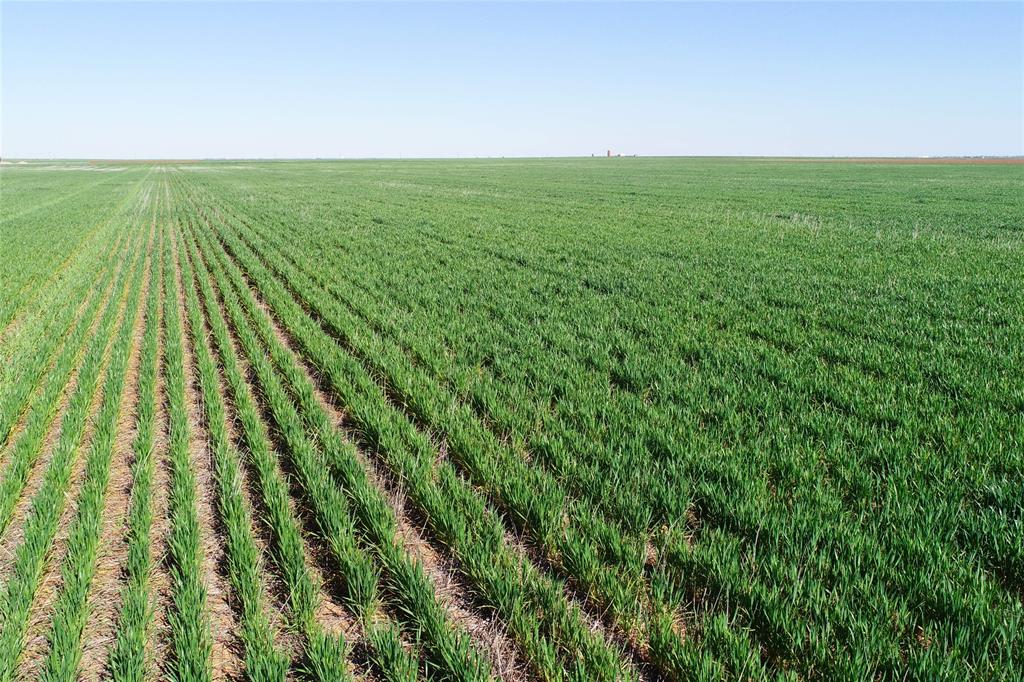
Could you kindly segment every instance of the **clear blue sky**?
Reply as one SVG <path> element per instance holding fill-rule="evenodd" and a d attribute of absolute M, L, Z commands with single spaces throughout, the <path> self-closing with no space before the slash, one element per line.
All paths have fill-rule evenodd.
<path fill-rule="evenodd" d="M 30 4 L 2 2 L 2 155 L 12 157 L 119 158 L 589 155 L 611 149 L 625 154 L 706 155 L 959 155 L 1024 153 L 1024 3 L 941 3 L 523 4 L 188 3 Z"/>

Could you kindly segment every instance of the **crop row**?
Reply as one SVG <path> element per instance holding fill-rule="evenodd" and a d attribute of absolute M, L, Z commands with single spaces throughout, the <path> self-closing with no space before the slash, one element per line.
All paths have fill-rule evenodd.
<path fill-rule="evenodd" d="M 413 423 L 424 421 L 447 437 L 448 455 L 476 483 L 484 487 L 513 522 L 517 532 L 525 533 L 547 551 L 547 561 L 561 563 L 565 575 L 584 586 L 584 592 L 603 609 L 610 608 L 616 627 L 649 651 L 653 660 L 667 672 L 681 673 L 684 668 L 715 669 L 712 663 L 691 647 L 686 650 L 678 633 L 675 606 L 682 597 L 656 572 L 652 577 L 653 589 L 645 579 L 648 571 L 643 545 L 631 550 L 615 526 L 600 525 L 600 517 L 578 502 L 567 502 L 565 493 L 555 479 L 527 466 L 514 454 L 504 449 L 467 411 L 442 393 L 430 393 L 432 385 L 416 375 L 396 373 L 394 362 L 404 359 L 393 350 L 377 344 L 369 358 L 356 347 L 355 355 L 347 355 L 348 364 L 364 372 L 358 361 L 369 362 L 373 373 L 406 382 L 398 387 L 415 386 L 400 393 L 401 400 L 413 410 Z M 350 349 L 362 329 L 338 322 L 342 308 L 314 288 L 309 279 L 290 269 L 285 279 L 292 288 L 305 287 L 302 302 L 320 318 L 332 321 L 329 328 L 342 336 L 343 348 Z M 727 663 L 739 670 L 759 665 L 758 654 L 748 648 L 743 653 L 744 639 L 733 636 Z M 263 267 L 242 241 L 225 232 L 220 233 L 241 259 L 251 276 Z M 313 362 L 319 371 L 329 377 L 330 365 Z M 312 332 L 302 331 L 295 334 L 303 343 Z M 374 384 L 374 390 L 379 396 L 383 388 Z M 417 372 L 405 364 L 403 372 Z M 318 334 L 328 336 L 322 328 Z"/>
<path fill-rule="evenodd" d="M 78 523 L 73 526 L 69 546 L 80 548 L 81 554 L 71 560 L 87 563 L 97 510 L 105 488 L 102 481 L 110 455 L 128 362 L 128 355 L 143 279 L 144 247 L 129 255 L 129 265 L 119 271 L 112 295 L 108 298 L 99 324 L 81 364 L 75 388 L 61 423 L 60 437 L 46 467 L 40 488 L 33 497 L 9 578 L 0 597 L 2 628 L 0 632 L 0 680 L 11 680 L 15 677 L 20 656 L 24 649 L 28 617 L 59 525 L 63 517 L 69 487 L 93 405 L 99 399 L 99 409 L 90 442 Z M 61 679 L 64 652 L 56 648 L 57 657 L 51 660 L 44 673 Z M 66 607 L 73 620 L 76 600 L 82 593 L 72 582 Z M 77 577 L 80 567 L 71 563 L 64 574 Z M 102 397 L 95 392 L 102 379 Z M 66 633 L 75 638 L 76 630 Z"/>
<path fill-rule="evenodd" d="M 299 163 L 129 169 L 122 174 L 6 174 L 0 326 L 0 680 L 86 678 L 208 680 L 235 675 L 257 680 L 430 679 L 1012 679 L 1022 667 L 1024 564 L 1022 314 L 1019 245 L 1000 173 L 728 161 L 640 160 L 614 166 L 583 161 Z"/>
<path fill-rule="evenodd" d="M 363 432 L 378 440 L 373 445 L 393 458 L 388 464 L 395 475 L 408 483 L 415 480 L 422 488 L 411 487 L 411 495 L 417 503 L 425 506 L 425 516 L 437 524 L 436 531 L 447 544 L 457 539 L 467 548 L 453 548 L 472 582 L 482 588 L 479 597 L 499 608 L 510 608 L 511 622 L 523 629 L 517 633 L 538 666 L 547 666 L 545 674 L 557 676 L 558 665 L 572 665 L 573 656 L 558 654 L 559 647 L 566 653 L 584 645 L 595 653 L 586 657 L 586 665 L 592 666 L 590 674 L 621 675 L 621 663 L 615 663 L 616 655 L 609 650 L 599 658 L 595 654 L 601 650 L 589 634 L 581 630 L 581 624 L 573 625 L 572 607 L 560 606 L 541 631 L 522 614 L 523 607 L 529 603 L 496 599 L 499 593 L 482 591 L 497 588 L 503 581 L 518 582 L 522 579 L 504 578 L 493 570 L 504 562 L 488 561 L 488 557 L 505 555 L 513 576 L 526 570 L 529 577 L 529 563 L 522 565 L 523 558 L 503 548 L 505 531 L 498 517 L 493 516 L 473 490 L 460 480 L 450 462 L 443 462 L 444 475 L 436 483 L 430 471 L 436 458 L 433 446 L 401 410 L 395 410 L 354 358 L 345 355 L 332 338 L 326 348 L 332 348 L 336 356 L 329 364 L 312 362 L 327 377 L 331 372 L 338 378 L 338 369 L 348 366 L 360 378 L 360 403 L 365 404 L 365 423 L 359 423 Z M 331 338 L 283 291 L 279 299 L 268 298 L 268 304 L 278 312 L 289 302 L 299 321 L 303 319 L 307 330 L 293 331 L 300 344 L 312 344 L 316 338 L 326 340 Z M 524 584 L 525 596 L 536 593 L 529 601 L 541 598 L 556 605 L 563 600 L 560 589 L 538 573 Z M 467 509 L 461 514 L 453 514 L 459 507 L 436 509 L 425 505 L 444 502 L 444 496 L 430 491 L 440 483 L 450 488 L 445 492 Z M 353 410 L 352 390 L 346 386 L 342 401 L 359 421 L 361 412 Z M 469 523 L 459 518 L 467 512 L 471 514 Z M 350 383 L 339 378 L 337 384 Z"/>
<path fill-rule="evenodd" d="M 489 430 L 513 455 L 557 478 L 573 507 L 593 510 L 626 539 L 587 532 L 600 560 L 614 564 L 616 550 L 630 554 L 629 567 L 648 560 L 647 540 L 654 544 L 674 593 L 669 600 L 691 609 L 693 592 L 720 599 L 769 654 L 768 665 L 816 674 L 904 668 L 906 655 L 923 671 L 947 665 L 936 647 L 914 647 L 915 631 L 948 643 L 971 641 L 979 666 L 999 670 L 1014 650 L 1006 621 L 1017 610 L 1001 576 L 1018 573 L 1021 555 L 1010 496 L 1014 456 L 1000 433 L 1014 433 L 1012 376 L 977 363 L 1000 361 L 981 348 L 925 358 L 917 349 L 939 341 L 949 325 L 970 328 L 969 318 L 931 307 L 918 289 L 910 289 L 914 307 L 894 299 L 883 315 L 918 321 L 915 345 L 902 348 L 861 320 L 822 315 L 805 296 L 828 281 L 807 260 L 795 266 L 818 277 L 793 289 L 785 274 L 766 271 L 754 299 L 731 287 L 704 304 L 700 282 L 679 300 L 665 299 L 653 280 L 619 280 L 626 288 L 611 291 L 600 282 L 619 273 L 598 246 L 580 249 L 584 288 L 574 288 L 574 270 L 535 246 L 551 248 L 550 232 L 493 248 L 495 241 L 523 233 L 497 229 L 477 241 L 460 235 L 459 210 L 488 211 L 487 194 L 451 205 L 440 245 L 410 240 L 410 225 L 439 217 L 430 202 L 404 195 L 363 212 L 383 215 L 367 234 L 340 215 L 350 205 L 357 211 L 375 201 L 340 192 L 343 201 L 268 189 L 279 201 L 238 203 L 229 182 L 203 181 L 208 191 L 195 201 L 212 206 L 210 220 L 230 250 L 250 248 L 335 338 L 362 361 L 397 402 L 407 407 L 427 430 L 445 435 L 449 454 L 464 455 L 451 435 L 458 425 L 449 409 L 431 409 L 423 395 L 449 396 L 479 437 L 462 448 L 475 457 Z M 970 477 L 946 454 L 921 460 L 914 450 L 954 443 L 970 428 L 987 455 L 971 459 Z M 601 338 L 607 299 L 614 302 L 625 335 Z M 954 395 L 968 396 L 984 411 L 948 421 Z M 682 315 L 687 329 L 646 318 L 656 303 Z M 814 248 L 839 252 L 853 243 L 844 235 L 831 234 Z M 321 259 L 303 257 L 310 243 L 330 244 Z M 978 392 L 978 376 L 998 376 L 988 393 Z M 511 517 L 527 533 L 543 524 Z M 973 502 L 992 495 L 1002 512 Z M 562 306 L 539 307 L 540 296 L 553 296 Z M 396 258 L 408 267 L 381 267 L 382 258 Z M 475 282 L 504 282 L 508 287 L 471 287 Z M 907 573 L 905 564 L 925 567 L 922 574 Z M 893 611 L 900 614 L 897 628 L 888 625 Z M 941 250 L 945 240 L 921 246 Z M 836 554 L 857 560 L 835 564 Z M 298 199 L 314 207 L 300 213 Z M 749 266 L 722 260 L 720 267 Z M 970 607 L 957 602 L 966 590 Z M 895 363 L 892 347 L 905 354 Z M 452 314 L 451 295 L 461 306 Z"/>

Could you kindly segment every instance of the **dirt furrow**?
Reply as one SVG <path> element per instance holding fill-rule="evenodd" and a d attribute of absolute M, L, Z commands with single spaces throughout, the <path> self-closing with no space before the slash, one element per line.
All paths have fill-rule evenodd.
<path fill-rule="evenodd" d="M 239 461 L 238 469 L 241 482 L 241 493 L 244 505 L 249 511 L 249 515 L 254 521 L 254 538 L 265 570 L 273 565 L 270 550 L 270 531 L 263 519 L 264 515 L 259 504 L 259 494 L 246 464 L 244 452 L 241 448 L 241 437 L 235 422 L 238 418 L 233 404 L 224 385 L 219 385 L 217 389 L 225 405 L 225 433 L 229 444 Z M 261 571 L 262 591 L 268 598 L 265 611 L 275 636 L 275 642 L 294 659 L 301 650 L 301 642 L 286 628 L 286 617 L 283 612 L 286 602 L 285 588 L 279 575 L 273 570 Z M 219 357 L 210 346 L 212 342 L 208 336 L 206 342 L 211 355 L 219 367 Z"/>
<path fill-rule="evenodd" d="M 98 382 L 88 410 L 90 415 L 77 448 L 65 502 L 54 541 L 47 555 L 46 566 L 29 614 L 24 649 L 20 661 L 18 678 L 24 680 L 35 680 L 39 678 L 48 644 L 48 633 L 55 600 L 63 584 L 62 566 L 67 553 L 68 538 L 78 509 L 78 497 L 84 479 L 88 452 L 91 447 L 96 425 L 95 417 L 104 396 L 104 382 L 112 357 L 118 331 L 129 313 L 127 306 L 131 280 L 126 280 L 125 285 L 98 375 Z"/>
<path fill-rule="evenodd" d="M 42 485 L 45 473 L 49 466 L 62 431 L 61 424 L 64 415 L 67 411 L 71 398 L 77 389 L 80 364 L 74 369 L 62 396 L 57 410 L 57 414 L 41 446 L 40 454 L 32 467 L 25 485 L 14 508 L 11 520 L 0 542 L 0 584 L 5 584 L 9 579 L 13 566 L 16 552 L 23 539 L 24 525 L 31 506 L 31 501 Z"/>
<path fill-rule="evenodd" d="M 442 545 L 429 541 L 430 533 L 425 522 L 414 523 L 415 511 L 408 508 L 408 499 L 401 485 L 388 480 L 362 451 L 357 450 L 359 460 L 372 484 L 385 493 L 384 498 L 392 509 L 397 521 L 397 540 L 402 549 L 423 567 L 424 572 L 433 587 L 438 600 L 450 621 L 467 632 L 478 650 L 487 658 L 493 671 L 500 679 L 509 681 L 528 679 L 527 663 L 517 644 L 494 613 L 486 615 L 474 604 L 471 589 L 458 573 L 456 565 L 448 556 Z"/>
<path fill-rule="evenodd" d="M 303 560 L 312 582 L 319 587 L 318 603 L 315 612 L 315 619 L 325 632 L 332 635 L 343 635 L 352 652 L 350 657 L 360 678 L 374 679 L 373 672 L 366 669 L 365 658 L 366 641 L 363 625 L 344 605 L 341 597 L 343 577 L 338 574 L 325 544 L 319 539 L 314 514 L 304 503 L 303 491 L 299 488 L 295 474 L 288 465 L 289 459 L 280 454 L 286 446 L 276 437 L 274 422 L 260 392 L 256 388 L 258 382 L 244 354 L 239 351 L 239 343 L 230 320 L 225 316 L 229 348 L 245 381 L 245 389 L 256 407 L 269 436 L 271 452 L 275 462 L 276 475 L 286 481 L 290 494 L 287 501 L 291 516 L 297 520 L 303 539 Z M 258 475 L 253 467 L 245 440 L 233 421 L 238 418 L 234 401 L 225 395 L 226 410 L 229 416 L 229 437 L 242 455 L 240 470 L 248 497 L 255 506 L 256 529 L 261 548 L 267 557 L 273 542 L 271 529 L 265 520 L 268 515 L 259 492 Z M 287 606 L 287 588 L 276 569 L 269 572 L 270 595 L 283 611 Z M 300 641 L 297 633 L 288 633 L 282 641 L 298 647 Z M 222 307 L 222 302 L 218 299 L 212 303 Z"/>
<path fill-rule="evenodd" d="M 578 587 L 575 579 L 550 561 L 543 550 L 517 537 L 514 528 L 502 514 L 496 513 L 504 528 L 503 536 L 506 544 L 525 564 L 534 566 L 539 572 L 564 585 L 563 593 L 567 604 L 579 612 L 580 620 L 592 633 L 617 647 L 624 659 L 641 679 L 650 679 L 654 673 L 648 659 L 645 643 L 640 642 L 610 622 L 604 610 L 586 597 L 586 590 Z M 318 401 L 334 416 L 336 425 L 341 425 L 345 433 L 355 433 L 359 430 L 346 422 L 344 412 L 331 405 L 331 401 L 327 399 L 330 389 L 299 353 L 295 352 L 288 335 L 278 324 L 276 319 L 256 290 L 249 284 L 257 304 L 269 316 L 276 337 L 291 350 L 306 373 L 313 381 Z M 362 448 L 357 447 L 356 451 L 364 468 L 377 487 L 392 493 L 388 482 L 391 477 L 386 468 L 380 467 L 366 455 Z M 438 463 L 447 460 L 447 446 L 443 439 L 438 442 L 431 430 L 391 395 L 387 399 L 399 410 L 408 415 L 415 424 L 429 433 L 436 449 Z M 494 510 L 494 503 L 489 493 L 471 481 L 461 467 L 452 463 L 457 476 Z M 425 523 L 415 524 L 406 513 L 404 519 L 400 509 L 396 508 L 399 524 L 414 528 L 419 524 L 426 534 Z M 463 590 L 458 592 L 464 605 L 469 603 Z M 502 664 L 496 664 L 495 671 L 501 674 Z M 431 547 L 433 543 L 424 540 L 426 547 Z M 460 580 L 453 572 L 454 581 Z M 489 647 L 481 647 L 484 652 L 488 651 Z M 396 501 L 389 500 L 394 508 Z M 359 439 L 348 438 L 353 443 Z M 449 563 L 449 568 L 454 571 L 453 565 Z M 521 655 L 518 660 L 526 661 Z M 436 549 L 443 549 L 439 543 Z"/>
<path fill-rule="evenodd" d="M 152 321 L 145 319 L 145 307 L 149 291 L 154 282 L 153 268 L 160 265 L 154 254 L 154 224 L 151 224 L 149 240 L 147 246 L 147 263 L 139 303 L 140 307 L 131 339 L 132 347 L 122 392 L 121 407 L 118 416 L 109 477 L 101 523 L 101 539 L 93 581 L 90 591 L 87 623 L 83 633 L 83 654 L 78 676 L 82 680 L 96 680 L 100 678 L 110 648 L 116 636 L 115 628 L 121 608 L 122 573 L 127 557 L 126 521 L 131 499 L 132 473 L 132 446 L 137 434 L 136 418 L 137 413 L 139 374 L 145 328 Z"/>
<path fill-rule="evenodd" d="M 216 484 L 214 478 L 214 465 L 200 410 L 198 381 L 190 344 L 183 343 L 183 369 L 185 376 L 185 401 L 190 433 L 189 452 L 197 487 L 196 496 L 199 520 L 202 578 L 207 591 L 207 607 L 211 630 L 212 652 L 210 657 L 214 680 L 240 678 L 243 666 L 242 647 L 239 637 L 238 619 L 232 604 L 230 582 L 226 575 L 226 556 L 223 537 L 225 533 L 216 508 Z M 185 338 L 189 338 L 188 318 L 186 314 L 180 260 L 183 256 L 180 243 L 173 239 L 175 275 L 178 283 L 178 309 Z"/>
<path fill-rule="evenodd" d="M 428 541 L 429 534 L 424 523 L 414 523 L 405 493 L 400 484 L 396 485 L 358 446 L 355 453 L 371 484 L 381 490 L 397 521 L 397 541 L 404 551 L 422 565 L 425 574 L 433 587 L 438 600 L 450 621 L 467 632 L 478 650 L 487 657 L 495 674 L 502 680 L 521 680 L 527 677 L 525 659 L 514 640 L 507 634 L 504 627 L 494 614 L 484 615 L 473 604 L 470 590 L 457 572 L 455 565 L 446 555 L 442 547 Z M 333 425 L 348 440 L 345 414 L 322 388 L 320 377 L 310 368 L 265 304 L 257 292 L 253 290 L 253 297 L 257 306 L 267 317 L 276 338 L 292 355 L 311 382 L 316 400 L 329 416 Z"/>
<path fill-rule="evenodd" d="M 405 545 L 404 549 L 422 563 L 425 572 L 450 620 L 464 626 L 479 650 L 489 658 L 496 674 L 507 679 L 522 679 L 531 675 L 526 657 L 495 614 L 484 615 L 474 602 L 471 588 L 458 572 L 458 567 L 448 556 L 445 546 L 431 538 L 426 521 L 393 479 L 390 473 L 372 454 L 357 446 L 356 454 L 371 483 L 384 492 L 386 500 L 394 511 L 398 525 L 398 540 Z M 288 334 L 280 325 L 258 291 L 244 275 L 257 306 L 267 315 L 276 338 L 288 349 L 314 385 L 315 396 L 346 440 L 358 444 L 358 429 L 346 421 L 345 414 L 329 397 L 333 392 L 308 363 Z M 617 647 L 633 670 L 642 678 L 648 677 L 649 667 L 635 642 L 606 624 L 600 609 L 594 609 L 569 582 L 565 587 L 564 596 L 568 606 L 579 613 L 580 620 L 596 636 Z M 496 514 L 505 527 L 504 538 L 509 548 L 523 563 L 561 584 L 561 571 L 547 560 L 542 552 L 519 540 L 501 514 Z M 490 496 L 467 480 L 456 465 L 456 474 L 494 509 Z M 436 443 L 438 464 L 447 459 L 445 442 Z M 409 413 L 403 406 L 396 404 L 396 409 Z"/>
<path fill-rule="evenodd" d="M 422 557 L 424 568 L 433 583 L 441 601 L 455 622 L 460 622 L 463 611 L 472 617 L 465 625 L 481 650 L 491 657 L 496 675 L 525 676 L 526 660 L 511 637 L 507 636 L 497 618 L 475 615 L 470 591 L 457 573 L 456 566 L 446 559 L 443 544 L 430 542 L 425 522 L 416 523 L 418 512 L 411 506 L 406 505 L 406 497 L 399 487 L 391 483 L 390 473 L 358 446 L 356 452 L 365 471 L 376 487 L 387 492 L 387 500 L 394 510 L 399 523 L 399 534 L 409 539 L 414 557 L 418 549 L 425 548 L 435 555 Z M 576 589 L 574 581 L 565 582 L 564 594 L 567 604 L 578 611 L 582 622 L 597 636 L 618 647 L 629 664 L 642 679 L 650 675 L 650 666 L 646 660 L 646 653 L 637 642 L 607 622 L 601 610 L 590 604 L 582 591 Z M 356 432 L 345 415 L 328 397 L 332 393 L 321 377 L 308 364 L 261 297 L 259 292 L 249 284 L 257 305 L 268 317 L 277 339 L 290 350 L 300 366 L 313 382 L 317 399 L 344 434 Z M 551 576 L 558 582 L 562 571 L 552 565 L 541 550 L 518 538 L 508 523 L 503 523 L 505 544 L 527 565 L 532 565 L 543 574 Z M 455 466 L 458 476 L 483 499 L 490 500 L 487 492 L 472 484 Z M 437 444 L 439 462 L 447 459 L 445 442 Z M 446 592 L 455 594 L 450 602 Z M 449 591 L 445 585 L 456 585 Z M 347 438 L 353 443 L 359 439 Z M 517 652 L 513 657 L 507 652 Z"/>
<path fill-rule="evenodd" d="M 151 498 L 153 518 L 150 533 L 150 545 L 152 572 L 150 577 L 153 621 L 150 627 L 147 650 L 149 659 L 147 669 L 151 671 L 162 671 L 170 654 L 170 630 L 167 615 L 172 603 L 170 577 L 166 560 L 168 538 L 170 534 L 170 521 L 168 512 L 169 480 L 169 428 L 164 373 L 162 369 L 164 363 L 165 325 L 162 314 L 164 307 L 164 286 L 160 286 L 157 292 L 160 327 L 157 340 L 157 365 L 160 369 L 155 373 L 154 384 L 155 408 L 154 412 L 153 471 Z"/>
<path fill-rule="evenodd" d="M 290 471 L 283 471 L 279 464 L 288 460 L 279 453 L 284 446 L 275 437 L 275 429 L 267 407 L 262 403 L 262 396 L 254 387 L 257 381 L 244 355 L 238 351 L 238 343 L 232 326 L 227 319 L 230 344 L 242 375 L 246 380 L 249 393 L 257 407 L 271 439 L 272 453 L 278 465 L 278 475 L 288 482 L 292 494 L 288 500 L 289 507 L 294 518 L 299 519 L 304 538 L 305 564 L 315 584 L 321 586 L 319 604 L 316 613 L 317 620 L 328 634 L 343 634 L 352 647 L 358 647 L 363 638 L 362 628 L 334 593 L 340 590 L 330 588 L 340 580 L 331 569 L 329 553 L 316 537 L 315 523 L 312 519 L 312 512 L 295 500 L 303 495 L 295 484 L 295 478 Z M 249 498 L 257 502 L 257 516 L 261 521 L 257 525 L 265 547 L 269 547 L 271 531 L 262 520 L 265 516 L 260 500 L 255 473 L 247 460 L 243 458 L 242 474 L 246 486 L 251 492 Z M 283 604 L 286 598 L 284 586 L 276 576 L 271 591 Z M 246 452 L 244 441 L 233 426 L 231 435 L 241 452 Z M 230 414 L 235 414 L 233 401 L 227 401 Z"/>
<path fill-rule="evenodd" d="M 562 583 L 562 594 L 569 608 L 578 612 L 580 621 L 591 633 L 616 647 L 629 666 L 641 680 L 652 680 L 658 678 L 649 661 L 645 643 L 639 642 L 612 623 L 603 609 L 589 600 L 584 589 L 578 586 L 576 580 L 551 562 L 544 550 L 517 532 L 511 524 L 503 522 L 503 544 L 526 565 L 531 565 L 541 573 L 552 578 L 555 583 Z M 457 475 L 464 485 L 473 489 L 481 499 L 488 499 L 486 491 L 469 481 L 465 475 L 456 468 Z M 439 448 L 439 459 L 446 459 L 446 446 L 443 442 Z"/>
<path fill-rule="evenodd" d="M 103 301 L 97 308 L 85 338 L 87 344 L 78 350 L 75 363 L 55 410 L 53 419 L 41 444 L 39 454 L 30 469 L 26 482 L 14 507 L 10 521 L 0 540 L 0 583 L 6 583 L 12 569 L 17 547 L 21 544 L 24 523 L 30 509 L 31 501 L 42 485 L 47 470 L 62 432 L 63 421 L 71 400 L 77 389 L 79 376 L 87 349 L 88 340 L 93 340 L 102 318 L 104 309 L 113 293 L 113 288 L 117 275 L 116 273 L 103 294 Z"/>

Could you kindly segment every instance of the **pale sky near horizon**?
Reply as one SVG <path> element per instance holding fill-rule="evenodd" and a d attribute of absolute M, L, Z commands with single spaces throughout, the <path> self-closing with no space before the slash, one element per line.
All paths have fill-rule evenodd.
<path fill-rule="evenodd" d="M 26 3 L 0 2 L 2 77 L 0 88 L 0 155 L 15 158 L 183 158 L 552 156 L 618 153 L 648 155 L 772 155 L 825 156 L 1024 155 L 1024 3 L 564 3 L 213 3 Z"/>

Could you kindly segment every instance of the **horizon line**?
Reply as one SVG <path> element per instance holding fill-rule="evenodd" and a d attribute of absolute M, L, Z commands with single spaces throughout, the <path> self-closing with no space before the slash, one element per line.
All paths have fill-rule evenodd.
<path fill-rule="evenodd" d="M 0 157 L 0 164 L 7 165 L 22 162 L 40 162 L 67 161 L 93 163 L 107 162 L 162 163 L 190 163 L 236 161 L 403 161 L 438 160 L 528 160 L 644 158 L 657 159 L 770 159 L 825 160 L 989 160 L 1024 162 L 1024 154 L 930 155 L 776 155 L 756 154 L 752 155 L 734 154 L 600 154 L 578 155 L 490 155 L 430 156 L 270 156 L 236 157 L 221 156 L 198 157 L 59 157 Z"/>

